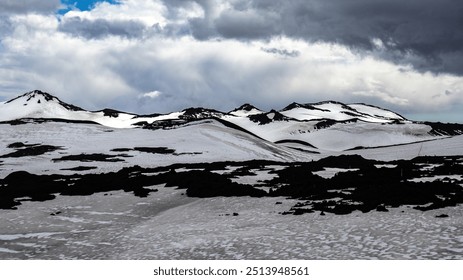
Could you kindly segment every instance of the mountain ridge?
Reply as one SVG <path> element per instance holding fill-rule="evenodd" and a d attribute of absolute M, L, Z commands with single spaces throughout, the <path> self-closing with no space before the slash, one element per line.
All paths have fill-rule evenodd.
<path fill-rule="evenodd" d="M 91 122 L 113 128 L 173 129 L 189 124 L 194 125 L 197 121 L 208 120 L 214 120 L 232 130 L 239 130 L 264 140 L 294 149 L 302 149 L 308 152 L 316 152 L 320 150 L 333 151 L 339 151 L 362 147 L 368 148 L 419 142 L 444 137 L 449 137 L 463 134 L 463 125 L 411 121 L 392 111 L 375 106 L 361 103 L 347 104 L 335 101 L 327 101 L 303 104 L 294 102 L 280 110 L 263 111 L 248 103 L 228 112 L 223 112 L 213 109 L 198 107 L 192 107 L 176 112 L 161 114 L 138 115 L 108 108 L 97 111 L 88 111 L 74 105 L 63 102 L 58 98 L 46 92 L 36 90 L 21 95 L 6 102 L 0 104 L 0 122 L 17 122 L 26 119 L 30 121 L 51 121 L 60 119 L 72 122 Z"/>
<path fill-rule="evenodd" d="M 294 109 L 301 108 L 324 112 L 328 112 L 331 110 L 315 107 L 330 104 L 335 104 L 347 110 L 357 111 L 360 114 L 367 114 L 350 107 L 353 105 L 360 105 L 392 113 L 400 117 L 397 119 L 408 120 L 399 114 L 387 109 L 378 106 L 361 103 L 345 104 L 341 102 L 330 100 L 313 103 L 300 103 L 294 102 L 279 110 L 272 109 L 269 111 L 263 111 L 248 102 L 228 112 L 224 112 L 209 108 L 195 107 L 186 108 L 180 111 L 188 115 L 192 115 L 205 113 L 207 118 L 211 113 L 223 115 L 233 115 L 234 112 L 241 111 L 251 112 L 251 111 L 255 110 L 260 112 L 254 114 L 262 113 L 266 114 L 274 112 L 280 113 Z M 86 110 L 80 107 L 63 101 L 57 97 L 49 93 L 39 90 L 34 90 L 20 95 L 2 103 L 4 104 L 10 104 L 16 101 L 23 101 L 23 106 L 27 106 L 31 102 L 36 100 L 39 105 L 44 99 L 46 102 L 53 101 L 68 110 L 73 111 L 82 111 L 94 113 L 102 112 L 108 116 L 113 117 L 117 114 L 122 114 L 131 115 L 135 118 L 164 116 L 175 113 L 177 112 L 164 113 L 158 113 L 142 114 L 132 113 L 110 108 L 106 108 L 93 111 Z M 314 118 L 308 120 L 325 119 L 323 118 Z M 39 98 L 43 96 L 43 100 Z"/>

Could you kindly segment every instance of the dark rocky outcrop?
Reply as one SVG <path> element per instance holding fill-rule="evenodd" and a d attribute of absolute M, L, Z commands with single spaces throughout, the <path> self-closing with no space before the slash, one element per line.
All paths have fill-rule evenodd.
<path fill-rule="evenodd" d="M 50 145 L 32 144 L 25 144 L 21 142 L 16 142 L 9 145 L 8 144 L 8 148 L 12 148 L 17 150 L 16 151 L 0 156 L 0 158 L 13 158 L 17 157 L 36 156 L 44 154 L 50 152 L 63 149 L 62 147 L 54 146 Z"/>
<path fill-rule="evenodd" d="M 119 171 L 99 174 L 50 175 L 36 175 L 23 171 L 14 172 L 0 180 L 0 208 L 13 209 L 25 200 L 43 201 L 53 199 L 58 195 L 90 195 L 97 192 L 105 192 L 117 190 L 123 190 L 141 197 L 148 195 L 154 191 L 146 187 L 162 184 L 186 190 L 186 194 L 193 197 L 242 196 L 261 197 L 265 196 L 278 197 L 286 197 L 297 199 L 297 203 L 282 213 L 298 215 L 317 212 L 343 215 L 358 211 L 364 212 L 375 211 L 386 212 L 392 208 L 410 204 L 414 209 L 424 211 L 454 206 L 463 203 L 463 181 L 455 177 L 431 181 L 426 179 L 421 182 L 416 178 L 448 175 L 463 175 L 462 157 L 419 157 L 408 161 L 402 160 L 387 163 L 392 167 L 379 169 L 376 165 L 386 163 L 365 159 L 359 156 L 345 156 L 329 157 L 315 162 L 306 162 L 286 163 L 266 161 L 224 162 L 185 164 L 176 164 L 169 166 L 153 168 L 143 168 L 136 166 L 129 168 L 124 168 Z M 249 185 L 237 183 L 231 179 L 243 176 L 256 175 L 256 171 L 264 171 L 276 175 L 271 179 L 258 182 L 259 188 Z M 344 171 L 338 173 L 331 178 L 316 176 L 316 172 L 328 167 L 337 168 Z M 74 160 L 117 160 L 117 156 L 107 158 L 106 155 L 94 154 L 89 158 L 84 155 L 75 156 Z M 15 143 L 14 147 L 28 145 Z M 229 172 L 216 173 L 217 170 Z M 433 168 L 425 168 L 432 164 Z M 79 167 L 70 170 L 79 170 Z M 232 166 L 234 171 L 229 171 Z"/>
<path fill-rule="evenodd" d="M 136 147 L 132 148 L 119 148 L 113 149 L 110 151 L 115 152 L 121 152 L 136 151 L 154 154 L 174 154 L 175 152 L 175 150 L 174 149 L 170 149 L 166 147 Z"/>
<path fill-rule="evenodd" d="M 64 157 L 58 158 L 53 159 L 54 162 L 65 161 L 71 161 L 92 162 L 120 162 L 125 161 L 119 157 L 128 157 L 130 156 L 124 154 L 114 155 L 110 155 L 98 153 L 92 154 L 87 154 L 83 153 L 85 154 L 62 156 Z"/>

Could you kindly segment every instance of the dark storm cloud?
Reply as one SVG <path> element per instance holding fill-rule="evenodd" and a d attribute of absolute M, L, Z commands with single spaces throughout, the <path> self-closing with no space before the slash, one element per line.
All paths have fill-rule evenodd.
<path fill-rule="evenodd" d="M 279 17 L 273 13 L 265 13 L 263 12 L 259 13 L 254 10 L 245 10 L 241 11 L 233 10 L 228 10 L 221 13 L 220 17 L 214 22 L 218 33 L 227 38 L 231 38 L 252 39 L 258 37 L 267 37 L 273 35 L 279 31 L 279 27 L 274 24 Z"/>
<path fill-rule="evenodd" d="M 60 24 L 59 29 L 60 31 L 89 39 L 99 39 L 108 36 L 119 36 L 129 38 L 137 38 L 142 36 L 146 27 L 142 22 L 131 20 L 116 20 L 110 21 L 103 19 L 90 20 L 86 19 L 82 19 L 79 17 L 73 17 L 66 20 Z"/>
<path fill-rule="evenodd" d="M 300 54 L 300 52 L 296 50 L 290 50 L 274 48 L 262 48 L 261 50 L 268 53 L 272 53 L 280 56 L 287 57 L 298 57 Z"/>
<path fill-rule="evenodd" d="M 463 74 L 463 1 L 459 0 L 386 0 L 327 0 L 253 0 L 231 1 L 228 8 L 217 13 L 218 1 L 196 0 L 197 4 L 204 9 L 204 18 L 195 18 L 190 21 L 191 34 L 201 40 L 216 37 L 233 38 L 241 40 L 258 39 L 266 39 L 272 36 L 284 35 L 309 41 L 320 41 L 338 43 L 360 50 L 375 51 L 376 55 L 395 62 L 410 63 L 417 69 L 423 71 L 443 72 Z M 167 6 L 174 9 L 182 5 L 191 5 L 192 1 L 177 0 L 175 1 L 164 1 Z M 382 52 L 375 50 L 376 45 L 371 42 L 375 38 L 381 40 L 384 45 Z"/>
<path fill-rule="evenodd" d="M 47 1 L 41 0 L 2 0 L 0 3 L 0 14 L 20 14 L 33 12 L 38 13 L 51 13 L 59 9 L 61 4 L 60 0 L 45 0 Z"/>

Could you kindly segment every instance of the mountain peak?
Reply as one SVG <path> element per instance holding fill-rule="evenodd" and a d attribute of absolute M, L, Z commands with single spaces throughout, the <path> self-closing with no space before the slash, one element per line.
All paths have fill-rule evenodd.
<path fill-rule="evenodd" d="M 48 93 L 44 92 L 40 90 L 36 90 L 29 92 L 23 95 L 26 96 L 33 97 L 38 96 L 42 96 L 48 99 L 48 101 L 53 99 L 56 98 L 56 97 Z"/>
<path fill-rule="evenodd" d="M 254 110 L 259 110 L 258 108 L 248 103 L 246 103 L 237 108 L 232 111 L 249 111 L 247 112 Z"/>
<path fill-rule="evenodd" d="M 223 113 L 213 109 L 208 109 L 200 107 L 193 107 L 185 109 L 182 111 L 183 115 L 182 114 L 180 118 L 190 120 L 191 120 L 214 117 L 220 117 L 224 114 Z"/>
<path fill-rule="evenodd" d="M 45 105 L 43 104 L 50 103 L 55 103 L 63 107 L 68 110 L 73 111 L 83 111 L 83 109 L 79 107 L 66 103 L 62 101 L 58 98 L 48 93 L 44 92 L 40 90 L 34 90 L 21 95 L 6 102 L 5 104 L 18 102 L 18 103 L 22 102 L 24 106 L 35 103 Z"/>
<path fill-rule="evenodd" d="M 302 105 L 296 102 L 294 102 L 290 104 L 282 109 L 281 111 L 287 111 L 295 108 L 299 108 L 303 106 Z"/>
<path fill-rule="evenodd" d="M 34 99 L 40 100 L 39 98 L 42 97 L 46 101 L 50 101 L 57 98 L 52 95 L 45 92 L 43 92 L 39 90 L 34 90 L 21 95 L 14 98 L 6 102 L 6 103 L 10 103 L 16 100 L 26 99 L 25 100 L 25 102 L 29 102 Z"/>
<path fill-rule="evenodd" d="M 237 116 L 247 116 L 252 115 L 264 113 L 262 111 L 256 107 L 248 103 L 245 103 L 239 107 L 229 112 L 229 114 L 231 114 Z"/>

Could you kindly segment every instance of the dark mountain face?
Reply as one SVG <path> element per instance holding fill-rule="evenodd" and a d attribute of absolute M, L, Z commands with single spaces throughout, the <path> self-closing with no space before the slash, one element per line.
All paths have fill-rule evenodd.
<path fill-rule="evenodd" d="M 454 136 L 463 134 L 463 125 L 461 124 L 450 123 L 430 122 L 425 122 L 425 124 L 431 126 L 432 128 L 431 132 L 430 133 L 431 135 L 442 136 Z"/>
<path fill-rule="evenodd" d="M 196 120 L 209 118 L 214 117 L 219 117 L 224 115 L 224 113 L 212 109 L 198 108 L 188 108 L 183 111 L 184 114 L 179 117 L 179 118 L 187 120 Z"/>

